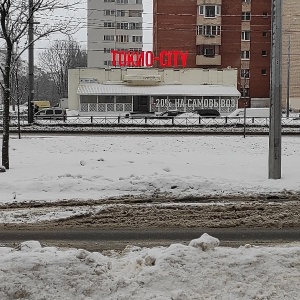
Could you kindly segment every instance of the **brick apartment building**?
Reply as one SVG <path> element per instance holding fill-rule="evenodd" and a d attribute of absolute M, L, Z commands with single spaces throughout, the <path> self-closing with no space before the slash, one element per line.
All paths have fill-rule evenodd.
<path fill-rule="evenodd" d="M 271 40 L 271 0 L 163 0 L 153 0 L 153 49 L 156 55 L 163 50 L 184 50 L 189 52 L 187 63 L 187 68 L 238 68 L 238 88 L 241 93 L 241 98 L 239 102 L 239 107 L 252 107 L 265 106 L 269 104 L 270 84 Z M 295 39 L 296 34 L 295 25 L 300 17 L 294 17 L 291 25 L 291 16 L 300 10 L 299 0 L 286 0 L 283 6 L 283 19 L 284 33 L 289 31 Z M 286 88 L 285 77 L 287 73 L 287 34 L 283 34 L 283 94 L 286 95 Z M 291 96 L 297 96 L 297 86 L 291 78 Z M 294 47 L 290 46 L 294 55 L 291 60 L 297 65 L 300 54 L 297 59 Z M 292 70 L 291 75 L 296 72 Z"/>

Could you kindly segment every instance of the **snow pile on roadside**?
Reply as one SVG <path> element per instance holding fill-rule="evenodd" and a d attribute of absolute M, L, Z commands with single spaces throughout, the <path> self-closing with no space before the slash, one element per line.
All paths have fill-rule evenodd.
<path fill-rule="evenodd" d="M 0 299 L 27 299 L 36 300 L 40 299 L 89 300 L 100 299 L 141 300 L 155 299 L 166 300 L 233 299 L 265 299 L 280 300 L 284 299 L 295 300 L 300 297 L 299 273 L 300 245 L 269 247 L 255 247 L 248 245 L 236 249 L 232 248 L 218 247 L 215 238 L 205 235 L 198 240 L 206 243 L 206 251 L 202 251 L 201 247 L 187 246 L 180 244 L 173 244 L 168 247 L 142 248 L 131 246 L 126 247 L 122 254 L 112 253 L 108 256 L 95 252 L 90 252 L 80 249 L 73 249 L 63 250 L 53 247 L 43 247 L 36 241 L 30 241 L 24 242 L 17 248 L 0 247 Z"/>

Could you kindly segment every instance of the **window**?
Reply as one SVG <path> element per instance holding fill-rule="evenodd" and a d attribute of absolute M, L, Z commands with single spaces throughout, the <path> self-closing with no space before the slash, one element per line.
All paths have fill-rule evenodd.
<path fill-rule="evenodd" d="M 117 29 L 122 29 L 127 30 L 129 28 L 129 24 L 126 22 L 120 22 L 122 23 L 117 23 Z"/>
<path fill-rule="evenodd" d="M 104 0 L 104 2 L 115 2 L 115 0 Z"/>
<path fill-rule="evenodd" d="M 221 6 L 219 5 L 203 5 L 199 6 L 199 15 L 203 15 L 206 18 L 213 18 L 220 15 L 221 11 Z"/>
<path fill-rule="evenodd" d="M 241 69 L 241 78 L 249 78 L 250 77 L 250 73 L 249 69 Z"/>
<path fill-rule="evenodd" d="M 53 110 L 46 110 L 46 115 L 53 115 Z"/>
<path fill-rule="evenodd" d="M 250 41 L 250 31 L 242 31 L 241 35 L 242 41 Z"/>
<path fill-rule="evenodd" d="M 268 35 L 269 34 L 265 31 L 263 32 L 262 33 L 263 37 L 267 37 Z"/>
<path fill-rule="evenodd" d="M 242 21 L 250 21 L 251 17 L 251 13 L 249 12 L 242 12 Z"/>
<path fill-rule="evenodd" d="M 141 52 L 142 50 L 142 48 L 129 48 L 129 51 L 134 52 Z"/>
<path fill-rule="evenodd" d="M 119 17 L 124 17 L 125 15 L 125 10 L 117 10 L 116 12 L 116 16 Z"/>
<path fill-rule="evenodd" d="M 136 4 L 142 4 L 142 0 L 133 0 L 133 3 Z"/>
<path fill-rule="evenodd" d="M 114 48 L 104 48 L 104 53 L 111 53 L 111 50 L 114 50 Z"/>
<path fill-rule="evenodd" d="M 217 25 L 198 25 L 196 29 L 197 33 L 197 35 L 214 36 L 220 35 L 221 33 L 221 26 Z"/>
<path fill-rule="evenodd" d="M 266 69 L 262 69 L 261 72 L 262 75 L 267 75 L 267 70 Z"/>
<path fill-rule="evenodd" d="M 263 12 L 263 18 L 268 18 L 269 14 L 268 12 Z"/>
<path fill-rule="evenodd" d="M 128 4 L 128 0 L 116 0 L 116 2 L 115 0 L 116 4 Z"/>
<path fill-rule="evenodd" d="M 129 42 L 129 36 L 127 35 L 117 35 L 116 38 L 116 42 L 122 43 L 126 43 Z"/>
<path fill-rule="evenodd" d="M 252 1 L 250 0 L 242 0 L 242 2 L 246 3 L 250 3 Z"/>
<path fill-rule="evenodd" d="M 205 48 L 204 49 L 204 56 L 209 57 L 213 57 L 215 56 L 215 52 L 213 47 L 211 48 L 207 48 L 209 47 Z"/>
<path fill-rule="evenodd" d="M 129 17 L 142 17 L 142 10 L 129 10 Z"/>
<path fill-rule="evenodd" d="M 241 96 L 242 97 L 249 97 L 249 88 L 243 88 L 240 90 Z"/>
<path fill-rule="evenodd" d="M 143 42 L 143 37 L 141 36 L 132 36 L 132 42 L 141 43 Z"/>
<path fill-rule="evenodd" d="M 104 66 L 112 66 L 112 61 L 110 60 L 105 60 L 104 62 Z"/>
<path fill-rule="evenodd" d="M 104 41 L 114 41 L 114 35 L 104 35 Z"/>
<path fill-rule="evenodd" d="M 141 22 L 137 23 L 135 23 L 131 22 L 130 24 L 129 22 L 129 29 L 131 30 L 135 30 L 142 29 L 142 23 Z"/>
<path fill-rule="evenodd" d="M 114 22 L 104 22 L 104 28 L 114 28 Z"/>
<path fill-rule="evenodd" d="M 202 55 L 206 57 L 214 57 L 215 55 L 219 55 L 219 45 L 197 45 L 196 51 L 196 55 Z"/>
<path fill-rule="evenodd" d="M 267 51 L 266 50 L 262 50 L 262 56 L 267 56 Z"/>
<path fill-rule="evenodd" d="M 107 16 L 114 16 L 115 14 L 115 10 L 104 10 L 104 15 Z"/>
<path fill-rule="evenodd" d="M 248 50 L 244 50 L 246 51 L 241 51 L 241 59 L 247 60 L 245 59 L 250 59 L 250 51 Z"/>

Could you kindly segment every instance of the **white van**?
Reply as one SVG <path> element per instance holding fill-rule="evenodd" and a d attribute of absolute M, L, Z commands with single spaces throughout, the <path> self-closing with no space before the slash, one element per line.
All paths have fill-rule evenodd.
<path fill-rule="evenodd" d="M 50 108 L 41 110 L 33 115 L 36 120 L 42 119 L 46 119 L 61 120 L 66 120 L 67 116 L 66 110 L 61 108 L 59 108 L 53 107 L 55 108 Z"/>
<path fill-rule="evenodd" d="M 246 117 L 250 118 L 257 117 L 269 118 L 270 116 L 270 108 L 246 108 Z M 244 117 L 244 115 L 245 109 L 243 108 L 239 109 L 237 109 L 233 112 L 226 117 Z"/>

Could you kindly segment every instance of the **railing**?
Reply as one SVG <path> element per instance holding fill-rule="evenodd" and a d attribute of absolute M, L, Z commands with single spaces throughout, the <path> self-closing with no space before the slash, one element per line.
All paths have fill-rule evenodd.
<path fill-rule="evenodd" d="M 244 117 L 223 117 L 217 118 L 195 117 L 179 117 L 181 116 L 167 118 L 157 117 L 128 118 L 124 116 L 66 116 L 65 118 L 58 120 L 56 118 L 42 119 L 35 119 L 33 124 L 42 125 L 74 125 L 74 126 L 91 124 L 92 125 L 138 125 L 157 126 L 155 125 L 164 126 L 202 126 L 206 127 L 215 126 L 241 126 L 246 125 L 247 127 L 252 126 L 256 126 L 269 127 L 269 118 L 262 117 L 248 118 L 244 119 Z M 292 117 L 290 118 L 282 117 L 282 126 L 300 126 L 300 117 Z M 18 122 L 17 116 L 10 116 L 10 126 L 16 126 Z M 27 125 L 27 116 L 20 116 L 20 125 L 22 126 Z M 0 118 L 0 124 L 2 124 L 2 118 Z"/>

